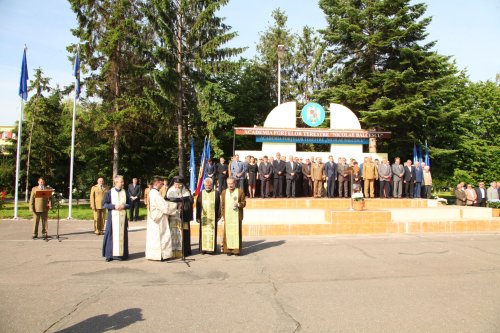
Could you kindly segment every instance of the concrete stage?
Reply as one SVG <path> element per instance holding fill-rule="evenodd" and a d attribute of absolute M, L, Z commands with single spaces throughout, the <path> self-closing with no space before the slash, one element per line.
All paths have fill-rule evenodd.
<path fill-rule="evenodd" d="M 431 199 L 365 199 L 365 211 L 349 211 L 350 199 L 320 199 L 308 198 L 276 199 L 247 199 L 247 205 L 244 212 L 243 229 L 243 236 L 302 236 L 348 234 L 392 234 L 439 232 L 447 233 L 464 232 L 490 232 L 500 231 L 500 217 L 493 217 L 493 212 L 491 208 L 448 206 Z M 192 235 L 197 238 L 198 230 L 198 224 L 192 224 Z"/>

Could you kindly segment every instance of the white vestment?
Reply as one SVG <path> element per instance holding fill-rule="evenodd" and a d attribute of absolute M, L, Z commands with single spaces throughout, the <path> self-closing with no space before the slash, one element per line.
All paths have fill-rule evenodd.
<path fill-rule="evenodd" d="M 147 230 L 146 249 L 145 253 L 146 259 L 153 260 L 160 260 L 173 257 L 172 250 L 172 243 L 169 223 L 168 219 L 169 215 L 178 215 L 176 204 L 168 203 L 163 199 L 158 190 L 152 189 L 149 194 L 149 199 L 147 222 Z"/>

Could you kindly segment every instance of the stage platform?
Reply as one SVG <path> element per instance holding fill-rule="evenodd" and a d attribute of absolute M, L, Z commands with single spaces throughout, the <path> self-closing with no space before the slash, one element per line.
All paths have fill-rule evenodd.
<path fill-rule="evenodd" d="M 268 199 L 247 199 L 247 205 L 244 212 L 243 229 L 243 236 L 303 236 L 349 234 L 393 234 L 436 232 L 447 233 L 470 232 L 500 232 L 500 217 L 493 217 L 493 212 L 491 208 L 448 206 L 431 199 L 365 199 L 365 211 L 350 211 L 350 199 L 304 198 L 278 199 L 270 198 Z M 198 224 L 193 224 L 192 233 L 195 238 L 198 234 Z"/>

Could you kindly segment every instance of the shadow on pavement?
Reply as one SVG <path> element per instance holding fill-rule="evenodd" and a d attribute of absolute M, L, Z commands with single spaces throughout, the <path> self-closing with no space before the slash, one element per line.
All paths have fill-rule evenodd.
<path fill-rule="evenodd" d="M 56 332 L 59 333 L 86 333 L 91 332 L 98 333 L 122 329 L 139 321 L 143 321 L 142 310 L 138 308 L 132 308 L 115 313 L 110 316 L 106 314 L 95 316 L 84 320 L 76 324 Z"/>
<path fill-rule="evenodd" d="M 284 240 L 269 242 L 264 241 L 266 240 L 259 240 L 257 241 L 243 241 L 242 255 L 244 256 L 244 255 L 257 252 L 262 251 L 268 248 L 279 246 L 284 244 L 285 242 Z"/>
<path fill-rule="evenodd" d="M 142 259 L 140 258 L 144 259 L 145 257 L 145 253 L 144 251 L 142 252 L 130 253 L 128 259 L 129 260 Z"/>

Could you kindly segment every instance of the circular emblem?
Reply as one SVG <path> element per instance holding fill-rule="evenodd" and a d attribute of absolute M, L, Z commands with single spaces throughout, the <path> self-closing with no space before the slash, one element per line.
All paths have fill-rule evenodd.
<path fill-rule="evenodd" d="M 325 119 L 325 111 L 323 107 L 319 104 L 317 103 L 307 103 L 303 108 L 301 114 L 302 119 L 306 125 L 313 127 L 316 127 L 322 124 Z"/>

